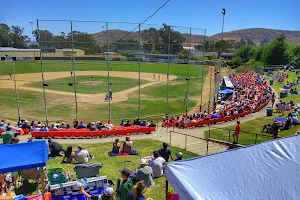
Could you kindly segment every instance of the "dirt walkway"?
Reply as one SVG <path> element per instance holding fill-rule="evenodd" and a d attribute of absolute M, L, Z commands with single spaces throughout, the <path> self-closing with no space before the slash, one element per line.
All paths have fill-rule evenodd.
<path fill-rule="evenodd" d="M 34 81 L 41 82 L 41 73 L 28 73 L 26 74 L 16 74 L 17 85 L 18 89 L 22 90 L 26 90 L 36 92 L 43 92 L 42 88 L 35 88 L 24 86 L 30 81 Z M 104 98 L 107 93 L 91 94 L 85 94 L 77 93 L 77 98 L 78 102 L 82 102 L 92 104 L 105 104 Z M 156 74 L 156 76 L 160 75 L 160 81 L 156 81 L 153 81 L 153 73 L 140 73 L 141 79 L 146 80 L 151 82 L 143 84 L 139 87 L 142 89 L 157 84 L 161 81 L 166 81 L 168 77 L 164 74 Z M 74 101 L 74 92 L 68 92 L 53 90 L 46 89 L 46 94 L 52 94 L 57 95 L 56 101 L 60 101 L 62 100 L 66 102 L 70 101 Z M 113 93 L 114 100 L 110 103 L 115 103 L 128 100 L 128 94 L 138 91 L 138 86 L 121 91 Z M 70 77 L 70 72 L 45 72 L 44 77 L 45 81 L 50 80 L 61 78 Z M 138 72 L 111 72 L 109 76 L 114 77 L 127 78 L 138 79 Z M 77 71 L 75 76 L 81 76 L 85 75 L 94 76 L 107 76 L 107 71 Z M 11 80 L 7 80 L 8 76 L 0 76 L 0 88 L 9 88 L 14 89 L 14 82 Z M 173 80 L 178 77 L 171 75 L 169 80 Z"/>

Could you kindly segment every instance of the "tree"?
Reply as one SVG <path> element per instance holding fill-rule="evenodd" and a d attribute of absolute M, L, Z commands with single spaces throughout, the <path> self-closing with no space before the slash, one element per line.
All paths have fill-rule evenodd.
<path fill-rule="evenodd" d="M 7 24 L 1 23 L 0 26 L 0 46 L 2 47 L 6 47 L 10 46 L 10 28 Z"/>
<path fill-rule="evenodd" d="M 297 66 L 300 66 L 300 45 L 290 44 L 289 44 L 286 51 L 287 57 L 288 55 L 289 63 L 291 63 L 291 64 L 295 62 L 296 62 Z"/>
<path fill-rule="evenodd" d="M 160 51 L 160 53 L 167 54 L 169 50 L 171 54 L 177 54 L 183 49 L 182 45 L 185 40 L 186 40 L 178 31 L 174 31 L 171 27 L 166 24 L 163 24 L 163 27 L 158 30 L 154 28 L 151 28 L 147 30 L 143 31 L 142 36 L 144 42 L 143 47 L 143 48 L 149 52 L 153 50 Z M 170 50 L 169 48 L 169 42 L 170 43 Z"/>
<path fill-rule="evenodd" d="M 264 38 L 266 39 L 262 39 L 260 42 L 260 45 L 263 46 L 271 41 L 267 38 Z"/>
<path fill-rule="evenodd" d="M 287 48 L 287 44 L 285 42 L 285 37 L 282 33 L 282 35 L 270 43 L 264 46 L 263 49 L 261 59 L 265 64 L 272 65 L 284 65 L 288 63 L 288 58 L 286 52 Z"/>
<path fill-rule="evenodd" d="M 23 34 L 24 30 L 25 29 L 18 26 L 12 26 L 10 32 L 10 38 L 13 44 L 13 47 L 18 48 L 25 48 L 27 45 L 28 40 L 28 36 L 27 36 Z"/>
<path fill-rule="evenodd" d="M 239 57 L 245 62 L 249 61 L 250 59 L 255 57 L 256 55 L 257 49 L 254 47 L 250 45 L 245 45 L 241 47 L 235 52 L 234 56 Z"/>
<path fill-rule="evenodd" d="M 181 59 L 189 59 L 192 55 L 190 51 L 188 50 L 184 49 L 178 54 L 180 60 Z"/>
<path fill-rule="evenodd" d="M 231 63 L 233 66 L 237 66 L 241 64 L 242 60 L 242 58 L 238 56 L 237 56 L 233 58 L 231 62 Z"/>
<path fill-rule="evenodd" d="M 160 36 L 159 31 L 154 28 L 149 28 L 148 30 L 144 30 L 141 35 L 144 41 L 143 48 L 149 52 L 151 52 L 153 50 L 160 51 Z"/>
<path fill-rule="evenodd" d="M 122 40 L 119 40 L 115 43 L 113 44 L 113 48 L 115 52 L 118 52 L 120 50 L 138 50 L 138 45 L 139 45 L 138 41 L 131 39 L 126 40 L 120 39 Z"/>

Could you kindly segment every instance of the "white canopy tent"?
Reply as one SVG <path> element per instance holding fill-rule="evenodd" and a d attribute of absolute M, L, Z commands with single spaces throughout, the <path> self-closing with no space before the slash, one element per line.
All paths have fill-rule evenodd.
<path fill-rule="evenodd" d="M 269 199 L 275 200 L 290 199 L 300 199 L 300 135 L 271 141 L 247 147 L 207 156 L 168 163 L 165 170 L 166 179 L 179 195 L 180 199 L 187 200 L 215 199 L 230 200 L 236 199 L 240 200 Z"/>

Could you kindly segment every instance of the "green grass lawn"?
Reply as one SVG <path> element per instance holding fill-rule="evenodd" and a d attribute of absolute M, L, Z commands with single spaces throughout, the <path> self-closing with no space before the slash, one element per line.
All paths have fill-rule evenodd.
<path fill-rule="evenodd" d="M 273 88 L 278 92 L 276 93 L 280 94 L 280 88 L 284 88 L 282 87 L 287 84 L 287 81 L 292 82 L 297 79 L 296 73 L 294 72 L 289 72 L 289 76 L 288 79 L 287 79 L 283 82 L 285 83 L 277 82 L 273 85 Z M 283 101 L 290 101 L 292 100 L 293 102 L 300 103 L 300 95 L 296 94 L 289 94 L 287 97 L 281 98 Z M 297 90 L 299 90 L 300 88 L 298 87 Z M 294 88 L 298 86 L 296 86 L 292 87 Z"/>
<path fill-rule="evenodd" d="M 106 76 L 94 76 L 94 84 L 91 80 L 91 76 L 76 76 L 76 80 L 77 84 L 76 87 L 77 93 L 89 94 L 106 93 L 107 93 L 108 89 L 107 85 L 108 81 L 108 77 Z M 111 86 L 109 87 L 111 88 L 113 92 L 117 92 L 125 90 L 133 87 L 138 86 L 138 80 L 129 78 L 110 77 Z M 71 83 L 74 82 L 73 77 L 67 77 L 65 78 L 53 79 L 46 82 L 50 85 L 46 88 L 52 90 L 56 90 L 68 92 L 74 92 L 74 87 L 68 85 L 67 83 Z M 35 83 L 30 83 L 25 85 L 25 86 L 37 88 L 42 88 L 42 83 L 40 82 L 33 82 Z M 141 84 L 145 84 L 149 81 L 143 80 L 141 80 Z"/>
<path fill-rule="evenodd" d="M 272 139 L 272 135 L 267 133 L 261 133 L 261 131 L 264 125 L 273 123 L 273 118 L 274 118 L 280 115 L 274 113 L 272 117 L 261 117 L 247 122 L 241 123 L 241 132 L 239 138 L 239 144 L 246 145 L 250 145 L 255 143 L 255 134 L 259 134 L 257 137 L 257 143 L 267 141 Z M 230 142 L 234 141 L 233 140 L 232 134 L 233 134 L 235 128 L 235 124 L 234 126 L 230 126 L 220 129 L 214 129 L 210 131 L 210 138 L 216 139 L 219 140 L 228 141 L 229 135 L 229 131 L 227 130 L 231 130 L 230 138 Z M 287 130 L 279 132 L 279 137 L 284 137 L 294 135 L 299 128 L 299 126 L 292 126 L 291 130 Z M 209 132 L 205 130 L 205 136 L 207 137 L 209 136 Z M 263 136 L 263 134 L 267 135 L 269 136 Z M 252 133 L 254 134 L 249 134 Z"/>
<path fill-rule="evenodd" d="M 99 162 L 103 163 L 103 166 L 100 170 L 100 176 L 106 176 L 116 184 L 117 180 L 120 176 L 119 170 L 125 166 L 122 164 L 117 164 L 126 160 L 128 160 L 132 162 L 126 163 L 125 167 L 130 169 L 132 171 L 139 167 L 139 159 L 143 157 L 152 155 L 152 152 L 161 148 L 163 144 L 159 141 L 151 140 L 136 140 L 135 143 L 135 148 L 140 155 L 132 156 L 108 157 L 107 152 L 111 151 L 112 144 L 108 143 L 88 145 L 84 145 L 84 148 L 88 149 L 93 156 L 95 156 L 95 159 L 91 160 L 90 163 L 94 163 Z M 147 198 L 151 198 L 155 200 L 160 200 L 165 198 L 165 178 L 163 177 L 155 180 L 155 186 L 147 191 L 145 195 Z M 62 158 L 56 158 L 56 159 L 48 161 L 47 168 L 50 169 L 50 168 L 63 167 L 66 172 L 70 171 L 74 176 L 75 174 L 73 169 L 74 165 L 68 164 L 60 164 Z M 192 153 L 176 147 L 170 146 L 173 155 L 179 151 L 183 153 L 185 159 L 195 157 L 200 155 Z M 76 145 L 71 145 L 73 146 L 73 150 L 76 149 Z M 70 145 L 64 145 L 65 148 Z"/>

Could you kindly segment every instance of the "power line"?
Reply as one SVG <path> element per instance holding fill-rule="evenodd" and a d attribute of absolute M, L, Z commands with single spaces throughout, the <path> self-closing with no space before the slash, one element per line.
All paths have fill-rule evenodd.
<path fill-rule="evenodd" d="M 158 8 L 155 12 L 148 17 L 141 23 L 132 30 L 129 32 L 124 36 L 117 40 L 112 43 L 114 43 L 125 38 L 126 37 L 131 33 L 134 31 L 141 25 L 151 18 L 160 10 L 169 2 L 172 0 L 167 0 L 163 5 Z"/>

